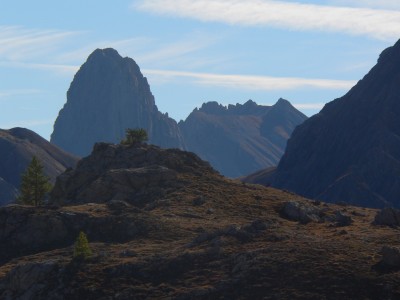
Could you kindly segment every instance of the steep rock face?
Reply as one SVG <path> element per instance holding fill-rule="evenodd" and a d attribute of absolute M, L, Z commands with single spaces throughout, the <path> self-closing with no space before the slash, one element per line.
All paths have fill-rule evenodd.
<path fill-rule="evenodd" d="M 178 174 L 187 172 L 192 173 L 216 173 L 207 162 L 202 161 L 195 154 L 175 149 L 163 149 L 150 145 L 118 145 L 103 143 L 97 143 L 91 155 L 80 160 L 76 168 L 68 170 L 58 177 L 51 195 L 52 201 L 59 204 L 86 203 L 90 202 L 101 203 L 112 201 L 124 201 L 138 207 L 143 207 L 158 199 L 162 198 L 168 190 L 179 188 L 183 184 L 178 178 Z"/>
<path fill-rule="evenodd" d="M 115 49 L 97 49 L 87 59 L 75 76 L 67 93 L 67 102 L 61 111 L 54 125 L 54 130 L 51 137 L 51 142 L 72 153 L 82 156 L 88 155 L 96 142 L 109 142 L 118 143 L 125 135 L 125 129 L 142 127 L 147 130 L 151 143 L 164 147 L 183 147 L 183 142 L 176 122 L 165 114 L 159 112 L 156 105 L 147 80 L 142 74 L 136 62 L 129 57 L 122 58 Z"/>
<path fill-rule="evenodd" d="M 184 137 L 187 149 L 194 152 L 204 159 L 210 162 L 212 166 L 225 175 L 231 177 L 239 177 L 267 167 L 276 166 L 284 152 L 287 140 L 296 126 L 306 120 L 306 116 L 294 108 L 288 101 L 280 99 L 274 106 L 261 106 L 250 100 L 244 104 L 230 105 L 226 107 L 214 102 L 205 103 L 200 109 L 195 109 L 184 122 L 180 122 L 179 126 Z"/>
<path fill-rule="evenodd" d="M 392 206 L 400 207 L 400 118 L 400 41 L 393 46 L 383 51 L 377 63 L 365 77 L 344 96 L 329 103 L 316 115 L 297 127 L 288 143 L 286 152 L 282 159 L 272 180 L 273 186 L 290 190 L 310 198 L 320 199 L 331 202 L 343 201 L 358 205 L 374 207 Z"/>
<path fill-rule="evenodd" d="M 66 168 L 73 167 L 79 159 L 53 145 L 35 133 L 27 129 L 21 128 L 14 128 L 9 130 L 0 130 L 0 206 L 12 202 L 17 194 L 20 185 L 21 175 L 25 170 L 29 164 L 33 156 L 37 157 L 44 167 L 44 173 L 54 182 L 56 177 L 63 172 Z"/>

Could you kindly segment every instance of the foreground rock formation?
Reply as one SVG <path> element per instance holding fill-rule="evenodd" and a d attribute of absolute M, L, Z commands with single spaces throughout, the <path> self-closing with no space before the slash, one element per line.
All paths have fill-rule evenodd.
<path fill-rule="evenodd" d="M 197 174 L 202 173 L 218 175 L 208 163 L 201 160 L 193 153 L 181 151 L 177 149 L 162 149 L 158 147 L 144 144 L 140 145 L 116 145 L 104 143 L 97 143 L 91 155 L 81 160 L 75 169 L 71 169 L 58 177 L 51 195 L 52 201 L 59 204 L 96 203 L 103 203 L 113 200 L 124 201 L 138 207 L 142 207 L 163 196 L 169 190 L 180 187 L 185 183 L 180 181 L 176 173 L 180 172 Z"/>
<path fill-rule="evenodd" d="M 183 141 L 175 121 L 159 111 L 156 105 L 147 80 L 142 74 L 138 66 L 133 59 L 121 57 L 115 49 L 98 49 L 94 51 L 76 74 L 67 93 L 67 100 L 54 125 L 54 130 L 51 136 L 51 142 L 67 151 L 80 156 L 88 155 L 96 142 L 108 142 L 119 143 L 125 136 L 125 129 L 130 128 L 143 128 L 147 130 L 151 143 L 165 147 L 183 148 Z"/>
<path fill-rule="evenodd" d="M 295 129 L 288 143 L 286 151 L 276 171 L 272 177 L 270 173 L 260 174 L 268 179 L 258 178 L 249 181 L 268 183 L 275 187 L 289 190 L 307 197 L 332 202 L 345 202 L 357 205 L 372 207 L 380 207 L 389 206 L 400 207 L 400 124 L 399 120 L 400 110 L 400 41 L 393 46 L 383 51 L 377 63 L 365 77 L 344 96 L 329 103 L 316 115 L 312 117 Z"/>
<path fill-rule="evenodd" d="M 187 150 L 197 153 L 202 159 L 209 161 L 211 165 L 224 175 L 230 177 L 238 177 L 246 175 L 267 167 L 276 166 L 284 152 L 287 141 L 295 127 L 305 121 L 307 117 L 295 108 L 286 100 L 281 99 L 275 105 L 269 106 L 258 105 L 250 100 L 244 104 L 230 105 L 226 107 L 214 102 L 205 103 L 200 109 L 195 109 L 186 120 L 179 123 L 179 127 L 184 137 Z"/>
<path fill-rule="evenodd" d="M 378 224 L 390 224 L 387 219 L 399 212 L 377 214 L 376 210 L 313 202 L 293 194 L 257 185 L 250 185 L 224 178 L 193 154 L 176 150 L 165 150 L 145 145 L 133 146 L 97 144 L 92 154 L 81 161 L 75 169 L 67 171 L 58 179 L 52 194 L 55 203 L 48 207 L 11 206 L 0 208 L 0 299 L 11 299 L 206 299 L 396 299 L 400 297 L 398 254 L 398 228 Z M 86 260 L 72 259 L 73 243 L 80 230 L 87 234 L 93 256 Z M 160 176 L 150 176 L 154 170 L 163 170 Z"/>
<path fill-rule="evenodd" d="M 66 168 L 73 167 L 79 159 L 68 153 L 53 145 L 35 133 L 27 129 L 21 128 L 14 128 L 9 130 L 0 130 L 0 205 L 7 204 L 15 200 L 20 186 L 21 174 L 25 171 L 33 156 L 37 157 L 44 167 L 44 172 L 54 184 L 56 177 L 62 173 Z"/>

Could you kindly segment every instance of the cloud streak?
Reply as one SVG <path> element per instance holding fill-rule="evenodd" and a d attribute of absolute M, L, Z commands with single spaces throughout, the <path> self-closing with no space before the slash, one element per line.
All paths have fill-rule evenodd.
<path fill-rule="evenodd" d="M 50 71 L 57 74 L 62 75 L 71 76 L 78 71 L 79 67 L 79 66 L 72 65 L 54 64 L 32 63 L 21 62 L 13 61 L 2 61 L 1 63 L 0 61 L 0 66 L 4 67 L 19 68 L 28 69 L 32 69 L 46 71 Z"/>
<path fill-rule="evenodd" d="M 0 101 L 4 99 L 2 98 L 7 98 L 15 96 L 26 95 L 38 94 L 42 92 L 41 91 L 36 89 L 22 89 L 18 90 L 0 90 Z"/>
<path fill-rule="evenodd" d="M 383 9 L 400 9 L 400 2 L 397 0 L 378 0 L 380 1 L 374 0 L 331 0 L 332 4 L 343 5 L 347 6 L 362 7 L 376 8 Z"/>
<path fill-rule="evenodd" d="M 67 31 L 28 29 L 16 26 L 0 26 L 0 58 L 11 61 L 22 60 L 34 57 L 41 57 L 46 54 L 51 53 L 63 42 L 68 38 L 77 34 L 77 32 Z"/>
<path fill-rule="evenodd" d="M 221 22 L 234 25 L 257 26 L 263 26 L 303 31 L 315 31 L 338 32 L 355 35 L 363 35 L 384 40 L 397 39 L 400 35 L 400 12 L 396 11 L 351 7 L 328 6 L 311 4 L 304 4 L 295 2 L 264 0 L 195 0 L 138 0 L 133 3 L 132 8 L 139 10 L 157 14 L 189 18 L 207 22 Z"/>
<path fill-rule="evenodd" d="M 276 90 L 288 90 L 304 88 L 326 89 L 335 90 L 346 90 L 352 87 L 356 83 L 355 81 L 322 79 L 312 79 L 289 77 L 274 77 L 262 76 L 240 75 L 225 75 L 221 74 L 199 73 L 179 71 L 145 69 L 143 72 L 156 80 L 160 80 L 162 82 L 175 80 L 179 78 L 187 78 L 195 83 L 210 86 L 216 86 L 229 88 L 253 90 L 263 90 L 267 91 Z"/>

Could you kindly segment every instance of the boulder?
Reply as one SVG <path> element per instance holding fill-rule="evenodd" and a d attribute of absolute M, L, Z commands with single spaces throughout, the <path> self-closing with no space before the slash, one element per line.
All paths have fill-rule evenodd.
<path fill-rule="evenodd" d="M 353 221 L 351 217 L 345 214 L 340 211 L 336 211 L 335 216 L 336 222 L 336 226 L 341 227 L 347 226 L 351 225 Z"/>
<path fill-rule="evenodd" d="M 373 223 L 376 225 L 395 226 L 400 226 L 400 210 L 393 208 L 385 208 L 379 211 L 378 211 L 376 215 Z"/>
<path fill-rule="evenodd" d="M 382 255 L 382 259 L 381 263 L 385 266 L 391 268 L 400 268 L 400 250 L 398 247 L 384 246 L 381 251 Z"/>
<path fill-rule="evenodd" d="M 312 205 L 301 202 L 295 201 L 288 201 L 290 202 L 285 202 L 281 211 L 281 215 L 285 218 L 305 224 L 311 222 L 321 222 L 321 209 Z"/>

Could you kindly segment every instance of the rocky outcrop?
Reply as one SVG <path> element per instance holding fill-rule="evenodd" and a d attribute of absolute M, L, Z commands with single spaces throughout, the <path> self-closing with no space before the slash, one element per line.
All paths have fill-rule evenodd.
<path fill-rule="evenodd" d="M 296 128 L 288 142 L 286 151 L 279 164 L 271 182 L 274 187 L 286 189 L 307 197 L 332 202 L 346 202 L 356 205 L 380 208 L 387 206 L 400 207 L 400 123 L 398 117 L 400 113 L 400 41 L 393 46 L 383 51 L 377 63 L 365 77 L 344 96 L 329 103 L 317 114 Z"/>
<path fill-rule="evenodd" d="M 51 196 L 53 202 L 63 204 L 97 202 L 102 203 L 114 200 L 125 201 L 140 208 L 161 197 L 170 189 L 176 189 L 182 184 L 177 178 L 177 174 L 186 172 L 196 174 L 204 172 L 214 172 L 209 164 L 198 158 L 195 154 L 175 149 L 162 149 L 156 146 L 148 145 L 119 145 L 103 143 L 97 143 L 94 148 L 92 154 L 79 162 L 76 169 L 67 170 L 64 174 L 58 177 Z"/>
<path fill-rule="evenodd" d="M 129 206 L 119 211 L 111 210 L 106 206 L 91 203 L 81 209 L 82 212 L 64 208 L 55 209 L 28 207 L 16 205 L 4 207 L 0 208 L 0 264 L 12 258 L 69 246 L 75 241 L 80 231 L 84 231 L 87 234 L 90 241 L 115 242 L 119 243 L 124 242 L 140 237 L 146 236 L 149 229 L 153 227 L 155 223 L 155 219 L 149 216 L 144 212 Z"/>
<path fill-rule="evenodd" d="M 180 122 L 179 126 L 184 137 L 187 149 L 196 153 L 203 159 L 209 161 L 213 167 L 226 176 L 233 177 L 238 177 L 246 175 L 267 167 L 276 166 L 283 154 L 287 141 L 295 127 L 303 122 L 307 117 L 292 106 L 288 101 L 281 99 L 273 106 L 260 106 L 250 100 L 244 104 L 230 105 L 226 107 L 214 102 L 204 103 L 200 109 L 195 109 L 186 120 Z"/>
<path fill-rule="evenodd" d="M 51 136 L 51 142 L 70 152 L 80 156 L 88 155 L 96 142 L 107 142 L 118 143 L 124 137 L 126 128 L 143 128 L 147 130 L 150 142 L 163 147 L 170 147 L 183 148 L 184 144 L 176 122 L 165 114 L 159 112 L 147 80 L 142 74 L 138 66 L 133 59 L 127 57 L 122 58 L 115 49 L 97 49 L 89 57 L 76 74 L 67 93 L 67 100 L 54 125 L 54 130 Z"/>
<path fill-rule="evenodd" d="M 78 158 L 68 153 L 53 145 L 35 133 L 27 129 L 21 128 L 15 128 L 8 130 L 0 130 L 0 205 L 4 205 L 13 201 L 18 193 L 18 190 L 20 186 L 21 174 L 25 171 L 33 156 L 36 156 L 44 167 L 44 172 L 50 179 L 54 183 L 56 177 L 60 174 L 67 168 L 75 166 Z"/>

